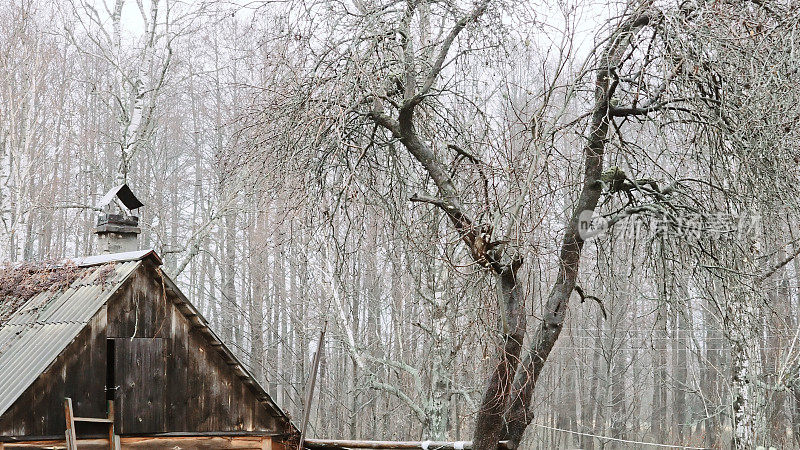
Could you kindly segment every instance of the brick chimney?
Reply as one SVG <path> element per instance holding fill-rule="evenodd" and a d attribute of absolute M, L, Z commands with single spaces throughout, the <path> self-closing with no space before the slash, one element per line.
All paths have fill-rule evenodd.
<path fill-rule="evenodd" d="M 98 238 L 98 253 L 118 253 L 138 250 L 138 236 L 141 231 L 139 227 L 139 219 L 132 211 L 144 205 L 136 198 L 126 183 L 111 189 L 96 206 L 102 210 L 94 231 Z"/>

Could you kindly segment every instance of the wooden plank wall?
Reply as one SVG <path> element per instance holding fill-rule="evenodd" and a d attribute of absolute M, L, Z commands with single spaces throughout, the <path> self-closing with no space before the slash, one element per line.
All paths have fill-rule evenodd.
<path fill-rule="evenodd" d="M 266 431 L 282 434 L 290 431 L 259 402 L 251 388 L 240 379 L 206 338 L 178 309 L 170 298 L 170 293 L 161 285 L 159 275 L 154 267 L 146 265 L 134 274 L 130 284 L 109 303 L 108 336 L 115 339 L 117 357 L 116 378 L 127 383 L 115 394 L 118 415 L 121 419 L 119 434 L 133 434 L 175 432 Z"/>
<path fill-rule="evenodd" d="M 105 383 L 106 359 L 106 315 L 104 307 L 54 361 L 0 418 L 0 436 L 64 436 L 65 424 L 63 403 L 65 397 L 73 398 L 73 407 L 76 415 L 87 417 L 106 417 Z M 91 432 L 97 427 L 90 424 L 82 424 L 80 431 Z"/>

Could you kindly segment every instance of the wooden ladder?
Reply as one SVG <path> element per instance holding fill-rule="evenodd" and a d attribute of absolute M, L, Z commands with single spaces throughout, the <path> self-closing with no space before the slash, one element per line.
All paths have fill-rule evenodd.
<path fill-rule="evenodd" d="M 119 436 L 115 435 L 114 424 L 114 408 L 113 401 L 108 401 L 108 418 L 97 418 L 77 417 L 74 415 L 71 398 L 65 398 L 64 404 L 66 423 L 66 444 L 67 450 L 77 450 L 77 441 L 75 427 L 75 422 L 92 423 L 103 423 L 108 425 L 108 432 L 109 448 L 112 450 L 120 450 L 120 445 Z"/>

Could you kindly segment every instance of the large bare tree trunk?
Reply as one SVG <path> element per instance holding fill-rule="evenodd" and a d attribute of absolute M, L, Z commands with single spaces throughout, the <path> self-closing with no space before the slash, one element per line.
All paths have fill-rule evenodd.
<path fill-rule="evenodd" d="M 514 446 L 519 445 L 525 430 L 533 417 L 530 407 L 535 384 L 548 357 L 561 332 L 569 299 L 575 287 L 584 240 L 581 234 L 581 220 L 594 211 L 601 194 L 600 178 L 602 173 L 604 152 L 611 118 L 609 102 L 614 93 L 615 86 L 614 73 L 630 43 L 633 35 L 650 22 L 651 17 L 647 12 L 637 11 L 635 15 L 629 17 L 612 33 L 608 45 L 600 58 L 601 65 L 598 69 L 595 87 L 595 104 L 591 119 L 589 140 L 584 150 L 584 180 L 577 202 L 574 207 L 561 246 L 558 275 L 547 299 L 542 321 L 531 340 L 531 350 L 526 356 L 514 383 L 511 404 L 506 415 L 506 438 Z M 476 449 L 489 450 L 491 447 L 476 447 Z M 482 432 L 476 428 L 476 436 Z"/>
<path fill-rule="evenodd" d="M 732 346 L 732 381 L 733 431 L 732 448 L 736 450 L 753 449 L 764 427 L 764 408 L 762 390 L 756 383 L 759 378 L 760 366 L 760 354 L 757 347 L 758 340 L 758 333 L 755 328 L 758 322 L 756 309 L 753 305 L 753 299 L 742 293 L 736 293 L 729 303 L 728 317 L 735 318 L 735 323 L 727 324 L 727 332 Z"/>
<path fill-rule="evenodd" d="M 526 319 L 520 284 L 517 281 L 516 268 L 509 265 L 497 279 L 498 289 L 498 302 L 505 311 L 505 315 L 501 315 L 507 323 L 502 324 L 503 334 L 495 366 L 490 377 L 476 420 L 473 448 L 480 449 L 495 450 L 501 437 L 503 425 L 503 415 L 507 407 L 509 395 L 518 363 L 524 336 Z"/>

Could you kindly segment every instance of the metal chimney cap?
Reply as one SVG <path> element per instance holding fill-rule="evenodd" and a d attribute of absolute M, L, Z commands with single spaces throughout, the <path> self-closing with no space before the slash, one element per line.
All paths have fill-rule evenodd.
<path fill-rule="evenodd" d="M 108 191 L 96 206 L 99 208 L 103 208 L 112 202 L 115 196 L 124 204 L 123 205 L 130 210 L 137 209 L 144 205 L 141 201 L 137 199 L 130 188 L 126 183 L 121 185 L 117 186 Z"/>

